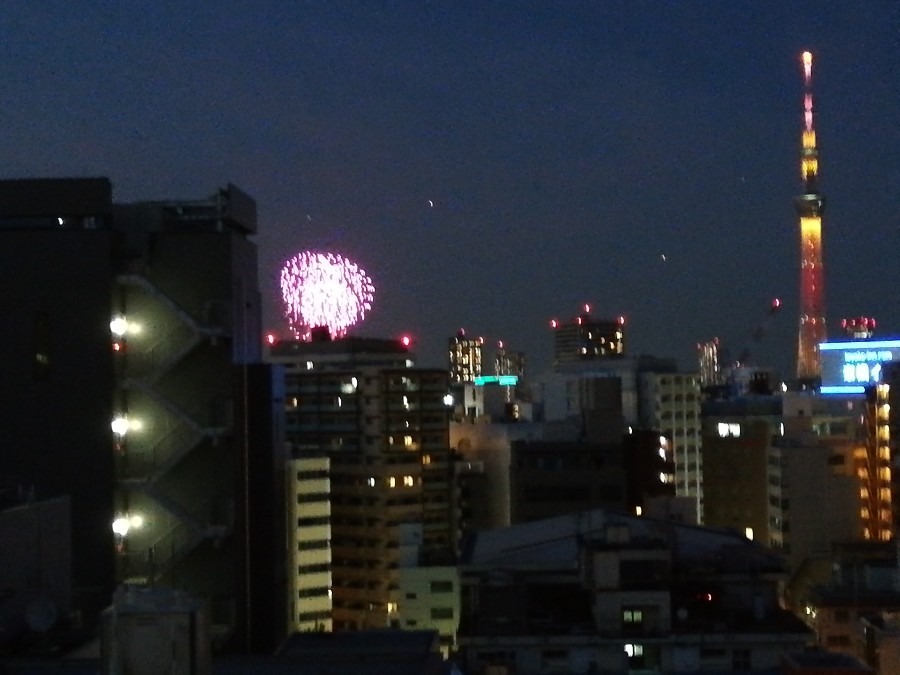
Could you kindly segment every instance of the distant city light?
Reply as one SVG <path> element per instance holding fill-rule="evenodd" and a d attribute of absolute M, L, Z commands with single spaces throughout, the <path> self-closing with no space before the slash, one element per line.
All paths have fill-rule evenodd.
<path fill-rule="evenodd" d="M 374 287 L 370 278 L 363 269 L 349 259 L 337 254 L 303 251 L 284 263 L 281 272 L 280 283 L 285 314 L 291 331 L 295 338 L 306 340 L 310 339 L 312 328 L 327 327 L 333 337 L 343 337 L 350 327 L 364 320 L 366 313 L 371 309 L 374 296 Z"/>

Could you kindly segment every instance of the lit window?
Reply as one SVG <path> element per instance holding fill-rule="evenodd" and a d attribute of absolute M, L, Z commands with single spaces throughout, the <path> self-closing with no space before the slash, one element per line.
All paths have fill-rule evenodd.
<path fill-rule="evenodd" d="M 392 476 L 388 478 L 388 483 L 389 487 L 394 488 L 396 485 L 396 478 Z"/>
<path fill-rule="evenodd" d="M 720 437 L 740 437 L 741 433 L 741 426 L 737 423 L 727 423 L 721 422 L 717 424 L 717 432 Z"/>
<path fill-rule="evenodd" d="M 408 475 L 403 477 L 403 482 L 405 486 L 413 486 L 414 482 L 414 480 L 412 476 Z"/>
<path fill-rule="evenodd" d="M 632 610 L 623 610 L 623 622 L 630 624 L 638 624 L 643 622 L 642 610 Z"/>
<path fill-rule="evenodd" d="M 629 658 L 643 656 L 643 646 L 639 644 L 624 644 L 624 650 Z"/>

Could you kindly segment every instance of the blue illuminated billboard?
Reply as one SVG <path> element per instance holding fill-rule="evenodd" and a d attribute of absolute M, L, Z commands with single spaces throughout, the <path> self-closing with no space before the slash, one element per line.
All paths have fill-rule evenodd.
<path fill-rule="evenodd" d="M 883 363 L 900 359 L 900 340 L 858 340 L 854 341 L 823 343 L 819 345 L 821 361 L 821 394 L 863 394 L 866 387 L 881 381 L 881 372 Z"/>

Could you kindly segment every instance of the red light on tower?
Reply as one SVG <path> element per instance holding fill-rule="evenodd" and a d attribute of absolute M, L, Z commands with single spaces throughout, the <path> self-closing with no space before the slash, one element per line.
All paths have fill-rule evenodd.
<path fill-rule="evenodd" d="M 274 333 L 267 333 L 264 338 L 265 343 L 269 345 L 274 345 L 276 341 L 276 337 Z"/>
<path fill-rule="evenodd" d="M 408 335 L 404 335 L 400 338 L 400 342 L 402 346 L 407 347 L 411 346 L 412 342 L 412 338 Z"/>
<path fill-rule="evenodd" d="M 590 313 L 591 309 L 591 308 L 589 304 L 584 304 L 584 312 L 586 313 Z"/>
<path fill-rule="evenodd" d="M 558 321 L 555 319 L 551 319 L 550 322 L 550 327 L 554 329 L 558 327 L 559 325 Z"/>

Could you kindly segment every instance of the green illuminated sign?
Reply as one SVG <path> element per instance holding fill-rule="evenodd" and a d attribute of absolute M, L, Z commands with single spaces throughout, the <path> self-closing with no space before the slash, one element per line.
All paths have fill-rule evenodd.
<path fill-rule="evenodd" d="M 518 376 L 512 375 L 504 375 L 500 376 L 476 376 L 473 383 L 477 386 L 483 386 L 487 384 L 498 384 L 504 386 L 516 386 L 518 382 Z"/>

